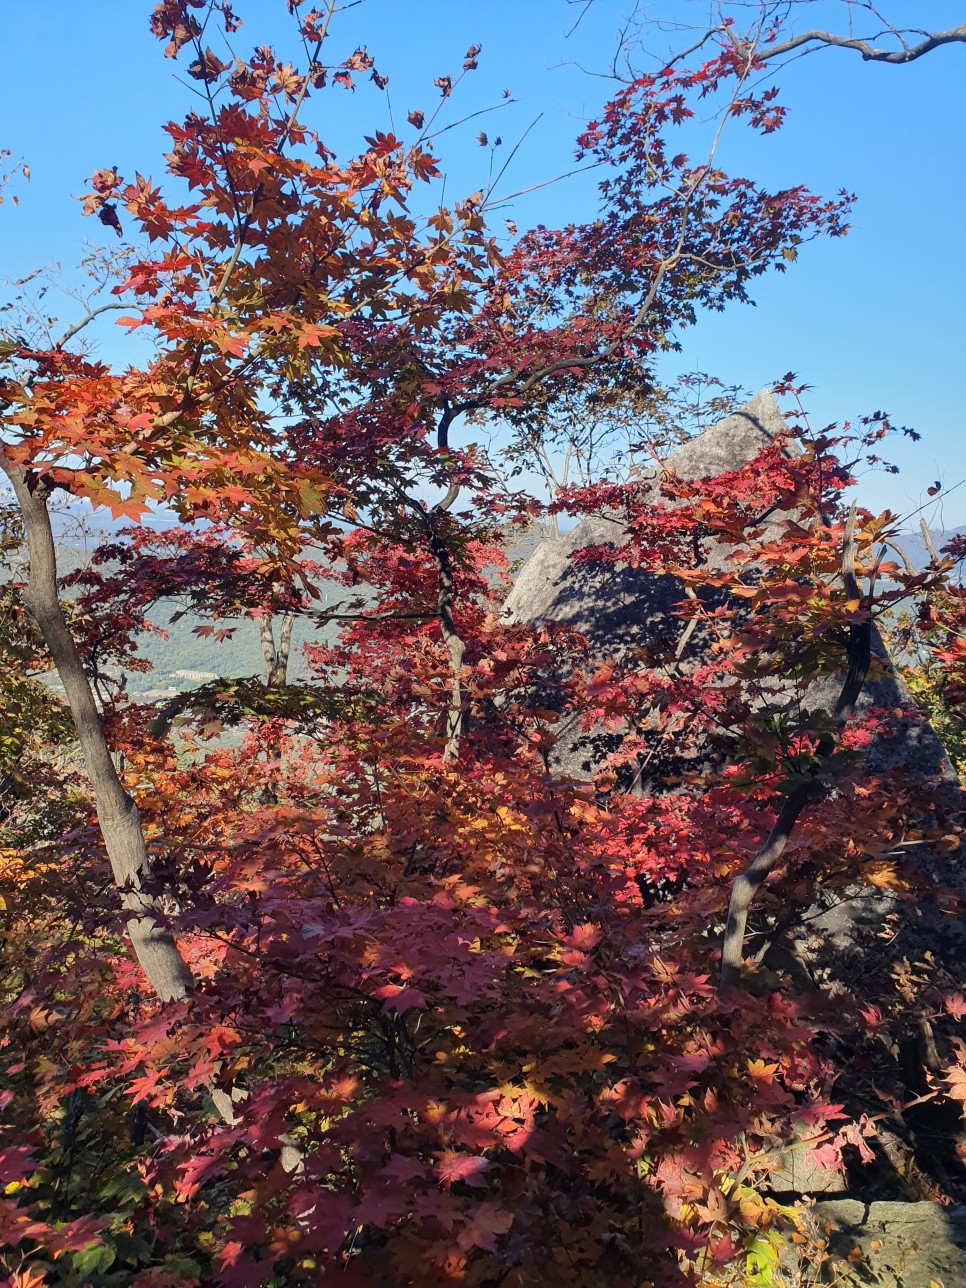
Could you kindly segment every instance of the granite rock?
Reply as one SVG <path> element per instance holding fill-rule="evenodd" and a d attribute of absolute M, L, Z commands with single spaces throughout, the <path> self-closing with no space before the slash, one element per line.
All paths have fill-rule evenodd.
<path fill-rule="evenodd" d="M 812 1212 L 821 1226 L 828 1225 L 830 1262 L 824 1282 L 846 1285 L 876 1285 L 880 1288 L 927 1288 L 932 1283 L 948 1288 L 966 1286 L 966 1208 L 945 1207 L 929 1202 L 863 1202 L 849 1197 L 818 1202 Z"/>
<path fill-rule="evenodd" d="M 673 609 L 683 596 L 678 579 L 610 561 L 578 566 L 571 561 L 576 551 L 592 546 L 621 546 L 626 540 L 626 529 L 621 519 L 602 513 L 584 518 L 570 533 L 543 542 L 524 565 L 505 603 L 507 620 L 531 623 L 549 621 L 572 627 L 586 637 L 593 660 L 625 660 L 631 650 L 658 639 L 673 639 L 681 628 Z M 740 469 L 787 428 L 772 394 L 764 389 L 740 410 L 676 449 L 663 464 L 683 480 L 696 481 Z M 951 784 L 955 781 L 947 756 L 927 722 L 917 717 L 906 688 L 888 660 L 881 638 L 873 644 L 883 663 L 878 676 L 867 683 L 860 704 L 860 712 L 871 707 L 900 707 L 910 713 L 892 738 L 874 745 L 868 757 L 869 768 L 879 772 L 900 765 Z M 576 718 L 562 724 L 556 754 L 556 768 L 574 777 L 587 777 L 614 743 L 613 738 L 581 734 Z M 831 709 L 841 685 L 836 677 L 829 677 L 812 685 L 806 698 L 811 707 Z M 728 548 L 711 546 L 705 553 L 712 570 L 728 567 Z M 681 662 L 686 666 L 700 659 L 703 641 L 697 631 Z M 658 502 L 662 475 L 657 471 L 640 486 Z M 669 766 L 657 760 L 648 786 L 656 791 Z"/>
<path fill-rule="evenodd" d="M 642 648 L 678 638 L 682 626 L 672 610 L 684 595 L 678 579 L 611 561 L 574 565 L 572 555 L 587 546 L 623 545 L 627 532 L 621 518 L 603 514 L 588 516 L 569 533 L 543 542 L 524 566 L 505 604 L 508 619 L 535 624 L 545 621 L 572 626 L 586 638 L 592 660 L 612 659 L 638 666 Z M 903 709 L 892 733 L 873 743 L 865 753 L 866 769 L 876 774 L 898 768 L 918 777 L 933 800 L 944 800 L 950 810 L 962 809 L 961 791 L 945 751 L 925 718 L 918 712 L 878 636 L 873 643 L 880 662 L 860 697 L 859 714 L 871 707 Z M 764 390 L 739 411 L 675 450 L 664 463 L 685 480 L 709 479 L 742 467 L 787 428 L 772 395 Z M 800 941 L 791 956 L 811 969 L 819 958 L 836 962 L 835 972 L 844 984 L 869 969 L 869 946 L 897 901 L 879 891 L 862 890 L 849 902 L 828 907 L 818 904 L 809 910 L 809 943 L 822 942 L 818 957 Z M 934 905 L 905 903 L 901 908 L 902 932 L 893 943 L 893 952 L 915 955 L 925 947 L 961 974 L 966 963 L 966 934 L 960 917 L 950 917 Z M 561 712 L 553 767 L 566 776 L 586 779 L 622 741 L 621 731 L 582 730 L 579 713 Z M 722 750 L 699 744 L 687 758 L 671 754 L 653 758 L 639 789 L 650 794 L 670 790 L 681 772 L 713 768 Z M 913 856 L 936 880 L 966 891 L 958 854 L 939 856 L 925 849 Z M 831 710 L 841 686 L 841 677 L 830 676 L 811 685 L 804 699 L 809 708 Z M 682 668 L 698 664 L 708 643 L 696 630 L 681 660 Z M 704 552 L 711 567 L 728 567 L 728 547 L 711 547 Z M 657 470 L 639 486 L 659 500 L 662 472 Z M 553 696 L 541 695 L 540 706 L 550 705 Z"/>

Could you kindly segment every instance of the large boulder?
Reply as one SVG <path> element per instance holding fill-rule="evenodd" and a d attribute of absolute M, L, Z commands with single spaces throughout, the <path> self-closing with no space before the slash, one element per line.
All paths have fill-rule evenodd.
<path fill-rule="evenodd" d="M 569 533 L 543 542 L 524 565 L 505 605 L 508 619 L 534 624 L 552 622 L 574 628 L 586 638 L 592 661 L 612 659 L 633 667 L 647 665 L 648 650 L 666 651 L 681 634 L 681 621 L 673 611 L 684 595 L 678 579 L 612 560 L 574 563 L 573 554 L 590 546 L 624 545 L 627 531 L 621 517 L 604 513 L 586 517 Z M 889 915 L 895 917 L 896 934 L 887 953 L 876 950 L 881 971 L 903 953 L 914 960 L 927 950 L 958 975 L 966 974 L 966 936 L 961 916 L 952 916 L 934 900 L 903 901 L 867 888 L 851 900 L 821 899 L 807 912 L 808 936 L 797 943 L 794 957 L 812 972 L 819 961 L 836 963 L 833 973 L 847 983 L 854 972 L 868 969 L 868 948 Z M 873 646 L 879 660 L 861 695 L 857 716 L 876 708 L 893 712 L 889 728 L 864 751 L 865 770 L 874 775 L 895 771 L 915 778 L 931 809 L 954 816 L 962 810 L 962 794 L 945 749 L 914 703 L 877 634 Z M 678 448 L 639 486 L 664 506 L 659 488 L 669 466 L 679 478 L 693 482 L 739 469 L 788 429 L 771 393 L 764 390 L 740 410 Z M 623 733 L 601 727 L 585 728 L 581 712 L 561 711 L 553 767 L 566 776 L 586 779 L 622 743 Z M 713 769 L 728 748 L 690 738 L 688 755 L 651 755 L 633 785 L 641 794 L 674 790 L 684 773 Z M 924 846 L 905 851 L 934 882 L 966 892 L 959 851 L 941 853 Z M 840 689 L 841 677 L 829 676 L 812 683 L 803 698 L 809 708 L 831 710 Z M 708 640 L 696 630 L 680 660 L 683 668 L 696 666 L 707 654 Z M 731 547 L 711 545 L 704 550 L 711 568 L 728 568 Z M 553 685 L 539 699 L 543 707 L 553 702 Z"/>
<path fill-rule="evenodd" d="M 682 625 L 673 611 L 684 595 L 681 583 L 675 578 L 617 562 L 573 563 L 574 553 L 587 547 L 620 546 L 628 539 L 625 525 L 616 515 L 600 514 L 586 517 L 567 534 L 543 542 L 525 563 L 505 603 L 507 619 L 534 624 L 545 620 L 574 628 L 587 639 L 592 659 L 625 661 L 633 651 L 679 635 Z M 714 478 L 741 468 L 788 429 L 772 394 L 764 389 L 740 410 L 676 449 L 639 487 L 657 503 L 668 504 L 660 495 L 663 472 L 669 470 L 685 482 Z M 882 664 L 866 685 L 860 703 L 860 713 L 872 707 L 899 709 L 905 713 L 892 734 L 868 749 L 868 767 L 880 772 L 899 765 L 952 785 L 956 778 L 941 743 L 917 710 L 878 637 L 874 645 Z M 598 731 L 582 732 L 578 714 L 561 723 L 555 757 L 557 769 L 574 777 L 588 777 L 616 740 Z M 811 706 L 828 710 L 834 705 L 839 685 L 834 676 L 811 685 L 807 698 Z M 706 549 L 707 566 L 718 571 L 729 566 L 729 548 L 713 545 Z M 652 760 L 649 787 L 659 789 L 669 769 L 666 759 Z M 681 660 L 685 666 L 701 659 L 703 638 L 697 632 Z M 699 768 L 693 761 L 679 768 Z"/>
<path fill-rule="evenodd" d="M 585 637 L 592 662 L 612 660 L 631 668 L 647 666 L 681 639 L 682 624 L 674 609 L 685 593 L 678 579 L 612 560 L 574 562 L 574 554 L 589 547 L 623 546 L 628 532 L 619 515 L 602 513 L 587 517 L 566 535 L 544 541 L 526 562 L 505 604 L 508 619 L 536 625 L 544 621 L 572 627 Z M 847 989 L 886 1006 L 905 960 L 946 971 L 961 983 L 966 973 L 966 935 L 962 919 L 936 898 L 901 899 L 875 887 L 856 886 L 834 898 L 817 891 L 813 903 L 774 945 L 762 967 L 785 973 L 805 989 L 817 983 Z M 947 1212 L 929 1203 L 864 1203 L 846 1197 L 819 1205 L 815 1213 L 831 1232 L 831 1251 L 855 1272 L 848 1282 L 886 1284 L 966 1283 L 963 1211 Z M 860 698 L 858 716 L 876 707 L 894 713 L 889 726 L 864 752 L 864 771 L 873 776 L 893 771 L 916 780 L 926 810 L 934 819 L 962 814 L 961 790 L 943 746 L 914 703 L 877 634 L 872 644 L 878 660 Z M 659 489 L 668 466 L 680 480 L 696 481 L 739 470 L 787 429 L 772 394 L 764 390 L 737 412 L 678 448 L 640 486 L 646 500 L 667 505 Z M 564 776 L 587 779 L 627 734 L 600 726 L 585 729 L 581 713 L 561 710 L 553 766 Z M 688 772 L 714 770 L 728 746 L 690 739 L 689 755 L 648 757 L 633 786 L 642 793 L 661 793 L 701 781 Z M 916 1119 L 910 1114 L 907 1120 L 921 1171 L 943 1184 L 960 1168 L 951 1149 L 959 1129 L 942 1119 Z M 846 1182 L 790 1149 L 771 1180 L 777 1190 L 819 1194 L 840 1189 Z M 893 1052 L 914 1095 L 926 1091 L 925 1066 L 931 1063 L 932 1032 L 910 1016 L 906 1037 Z M 908 857 L 931 880 L 966 895 L 959 853 L 923 845 L 905 850 Z M 842 677 L 830 676 L 810 684 L 803 699 L 810 709 L 833 709 Z M 679 658 L 682 669 L 699 665 L 708 655 L 709 640 L 696 630 Z M 729 568 L 730 546 L 707 544 L 703 555 L 714 570 Z M 551 706 L 557 687 L 549 683 L 538 704 Z M 852 1095 L 846 1075 L 838 1090 L 848 1100 Z M 861 1264 L 847 1260 L 857 1247 L 865 1254 Z M 863 1108 L 859 1087 L 853 1109 Z M 943 1133 L 949 1136 L 942 1150 L 936 1144 Z"/>
<path fill-rule="evenodd" d="M 628 649 L 640 643 L 644 631 L 663 629 L 673 621 L 668 612 L 681 598 L 681 585 L 674 577 L 660 578 L 646 571 L 606 563 L 576 568 L 571 561 L 575 552 L 591 546 L 622 545 L 626 539 L 626 528 L 618 517 L 601 514 L 585 517 L 570 533 L 544 541 L 525 563 L 506 601 L 505 610 L 508 619 L 533 623 L 543 619 L 571 626 L 585 635 L 595 656 L 623 657 Z M 663 464 L 685 482 L 711 478 L 739 469 L 787 429 L 773 396 L 764 390 L 740 410 L 676 449 Z M 666 505 L 659 495 L 663 471 L 656 470 L 639 484 L 643 493 Z"/>

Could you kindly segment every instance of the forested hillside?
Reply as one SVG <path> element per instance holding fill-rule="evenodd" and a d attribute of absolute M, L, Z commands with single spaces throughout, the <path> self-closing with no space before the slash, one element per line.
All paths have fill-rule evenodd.
<path fill-rule="evenodd" d="M 258 618 L 247 617 L 226 619 L 219 626 L 231 633 L 217 640 L 210 631 L 211 618 L 185 608 L 180 601 L 160 599 L 146 614 L 152 628 L 139 633 L 135 655 L 149 665 L 145 670 L 115 668 L 118 674 L 124 673 L 126 687 L 132 695 L 156 700 L 215 677 L 244 677 L 260 675 L 265 665 L 259 635 Z M 310 676 L 302 645 L 332 645 L 337 634 L 338 624 L 316 619 L 328 613 L 335 613 L 360 594 L 359 586 L 350 592 L 336 582 L 321 581 L 306 616 L 296 621 L 293 631 L 291 677 L 302 682 Z M 535 524 L 525 531 L 508 532 L 507 559 L 512 570 L 520 567 L 541 541 L 551 534 L 545 524 Z M 63 577 L 89 565 L 93 541 L 82 547 L 61 542 L 57 547 L 58 569 Z M 368 590 L 364 587 L 360 589 L 364 599 Z"/>

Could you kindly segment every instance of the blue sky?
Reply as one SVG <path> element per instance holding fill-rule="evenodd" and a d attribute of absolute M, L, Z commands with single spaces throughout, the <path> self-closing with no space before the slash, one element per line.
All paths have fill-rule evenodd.
<path fill-rule="evenodd" d="M 882 409 L 924 435 L 920 444 L 896 440 L 889 454 L 903 469 L 900 477 L 870 476 L 862 482 L 862 502 L 906 512 L 925 502 L 925 488 L 938 478 L 951 489 L 966 476 L 966 438 L 961 391 L 966 355 L 966 257 L 963 253 L 963 211 L 966 192 L 966 44 L 939 50 L 904 69 L 865 63 L 853 54 L 830 49 L 796 61 L 781 77 L 791 116 L 782 132 L 764 139 L 741 130 L 725 140 L 724 165 L 776 188 L 801 182 L 824 194 L 846 186 L 860 198 L 850 237 L 807 247 L 787 274 L 763 279 L 755 288 L 756 306 L 711 316 L 680 336 L 684 351 L 667 362 L 665 375 L 699 368 L 754 389 L 793 369 L 814 388 L 807 401 L 815 427 Z M 471 191 L 486 181 L 488 154 L 473 142 L 479 127 L 504 138 L 503 156 L 537 117 L 506 176 L 507 194 L 570 169 L 573 137 L 607 97 L 611 84 L 592 73 L 606 71 L 627 5 L 618 0 L 596 0 L 570 38 L 564 36 L 582 10 L 561 0 L 479 0 L 474 6 L 435 0 L 369 0 L 341 16 L 335 40 L 345 52 L 364 42 L 390 80 L 388 100 L 369 87 L 352 96 L 323 95 L 313 122 L 336 147 L 388 122 L 389 105 L 401 127 L 408 109 L 435 107 L 434 76 L 457 73 L 469 43 L 483 44 L 480 65 L 453 106 L 457 115 L 487 106 L 509 87 L 516 102 L 441 139 L 450 195 Z M 60 262 L 68 282 L 86 239 L 113 236 L 80 216 L 77 197 L 94 168 L 117 164 L 122 174 L 163 174 L 163 122 L 180 114 L 191 98 L 147 29 L 151 5 L 140 0 L 57 0 L 52 4 L 11 4 L 3 16 L 7 55 L 0 96 L 4 126 L 0 143 L 30 164 L 32 181 L 14 185 L 21 204 L 0 206 L 0 277 L 12 280 L 45 263 Z M 585 176 L 540 189 L 508 210 L 521 228 L 530 222 L 564 223 L 593 213 L 594 181 Z M 285 38 L 285 0 L 237 0 L 244 27 L 237 46 Z M 889 14 L 939 29 L 966 20 L 966 0 L 893 0 Z M 700 20 L 701 0 L 651 0 L 650 12 L 681 20 Z M 965 485 L 929 517 L 938 526 L 966 525 Z M 842 19 L 838 0 L 818 0 L 804 7 L 810 26 Z M 103 358 L 124 360 L 124 342 L 108 327 L 99 342 Z"/>

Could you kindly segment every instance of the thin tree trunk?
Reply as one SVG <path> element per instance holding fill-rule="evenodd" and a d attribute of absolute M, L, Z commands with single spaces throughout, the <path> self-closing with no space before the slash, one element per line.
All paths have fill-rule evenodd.
<path fill-rule="evenodd" d="M 847 648 L 848 670 L 833 712 L 835 729 L 819 739 L 815 778 L 799 786 L 785 799 L 765 843 L 749 867 L 734 880 L 731 891 L 727 921 L 722 946 L 719 992 L 740 986 L 741 965 L 748 913 L 756 893 L 782 855 L 806 804 L 813 799 L 829 758 L 837 746 L 840 733 L 853 714 L 871 665 L 872 622 L 871 617 L 850 627 Z M 855 552 L 854 533 L 855 509 L 853 505 L 846 531 L 842 573 L 848 598 L 859 599 L 860 595 L 855 573 Z"/>
<path fill-rule="evenodd" d="M 281 618 L 278 646 L 275 641 L 273 620 L 269 615 L 260 619 L 260 638 L 265 664 L 265 684 L 268 689 L 286 684 L 287 672 L 291 648 L 291 640 L 294 622 L 294 614 L 287 612 Z"/>
<path fill-rule="evenodd" d="M 264 680 L 267 688 L 271 683 L 271 679 L 276 663 L 276 650 L 274 637 L 273 620 L 271 616 L 267 614 L 259 619 L 259 628 L 260 640 L 264 661 Z"/>
<path fill-rule="evenodd" d="M 279 643 L 276 652 L 276 665 L 272 680 L 272 684 L 285 684 L 287 680 L 288 667 L 291 648 L 291 642 L 294 623 L 294 615 L 288 611 L 282 617 L 279 632 Z"/>
<path fill-rule="evenodd" d="M 452 563 L 449 552 L 440 540 L 434 539 L 431 548 L 438 571 L 437 611 L 441 634 L 449 655 L 452 672 L 450 695 L 446 714 L 444 760 L 448 762 L 458 759 L 464 724 L 463 695 L 461 672 L 465 650 L 465 644 L 456 630 L 453 618 L 454 589 Z"/>
<path fill-rule="evenodd" d="M 121 784 L 106 741 L 93 693 L 58 598 L 56 554 L 45 490 L 42 483 L 31 489 L 24 467 L 12 466 L 0 456 L 0 466 L 10 479 L 21 510 L 28 541 L 29 576 L 23 602 L 38 625 L 65 692 L 93 791 L 98 821 L 123 907 L 133 914 L 126 923 L 135 954 L 151 986 L 162 1001 L 183 998 L 194 982 L 191 973 L 171 933 L 156 921 L 157 900 L 142 891 L 142 880 L 149 874 L 150 864 L 137 805 Z"/>

